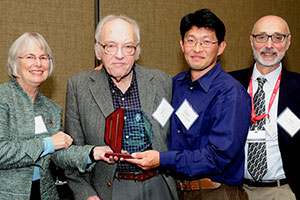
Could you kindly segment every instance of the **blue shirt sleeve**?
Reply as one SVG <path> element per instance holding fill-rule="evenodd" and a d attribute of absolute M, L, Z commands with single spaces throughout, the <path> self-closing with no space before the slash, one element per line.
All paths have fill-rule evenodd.
<path fill-rule="evenodd" d="M 47 154 L 54 153 L 55 151 L 54 143 L 53 142 L 51 138 L 49 137 L 45 137 L 47 138 L 43 138 L 44 146 L 44 150 L 40 157 L 46 156 Z M 39 180 L 40 178 L 40 172 L 39 167 L 34 167 L 34 170 L 33 177 L 32 181 Z"/>
<path fill-rule="evenodd" d="M 176 162 L 176 154 L 180 152 L 173 151 L 169 151 L 167 152 L 160 152 L 160 166 L 162 167 L 173 168 L 177 165 L 175 164 Z"/>
<path fill-rule="evenodd" d="M 48 154 L 56 152 L 55 151 L 55 149 L 54 144 L 51 138 L 49 137 L 45 137 L 47 138 L 43 138 L 44 146 L 44 150 L 40 157 L 42 157 Z"/>
<path fill-rule="evenodd" d="M 88 163 L 86 164 L 91 164 L 92 162 L 89 156 L 88 159 Z"/>

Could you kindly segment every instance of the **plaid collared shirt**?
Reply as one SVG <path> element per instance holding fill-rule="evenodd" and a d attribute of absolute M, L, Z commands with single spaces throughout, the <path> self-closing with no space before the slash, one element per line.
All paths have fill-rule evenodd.
<path fill-rule="evenodd" d="M 145 151 L 146 149 L 150 149 L 151 139 L 149 135 L 146 131 L 144 125 L 143 113 L 141 109 L 140 99 L 138 93 L 138 87 L 136 77 L 136 73 L 133 68 L 133 73 L 132 80 L 131 84 L 127 91 L 123 94 L 119 89 L 114 83 L 110 77 L 108 78 L 110 90 L 114 107 L 114 109 L 121 107 L 125 108 L 125 112 L 123 132 L 122 149 L 128 151 L 129 153 Z M 117 172 L 130 173 L 138 172 L 143 171 L 138 167 L 130 163 L 124 162 L 118 162 Z"/>

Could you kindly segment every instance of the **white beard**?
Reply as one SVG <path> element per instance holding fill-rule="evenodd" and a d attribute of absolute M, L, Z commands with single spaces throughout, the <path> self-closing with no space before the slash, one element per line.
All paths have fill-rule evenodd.
<path fill-rule="evenodd" d="M 285 50 L 280 56 L 279 53 L 277 50 L 267 49 L 269 48 L 265 48 L 259 52 L 259 55 L 257 54 L 255 50 L 253 50 L 254 59 L 261 65 L 267 67 L 273 67 L 279 64 L 285 55 Z M 261 55 L 263 52 L 267 52 L 276 53 L 277 57 L 272 61 L 274 62 L 266 62 L 261 56 Z"/>

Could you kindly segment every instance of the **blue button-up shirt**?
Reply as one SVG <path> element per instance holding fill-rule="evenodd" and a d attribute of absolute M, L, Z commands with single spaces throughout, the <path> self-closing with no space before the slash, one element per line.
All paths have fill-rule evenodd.
<path fill-rule="evenodd" d="M 176 173 L 175 178 L 189 180 L 207 177 L 213 180 L 231 185 L 242 184 L 244 172 L 244 147 L 246 140 L 249 127 L 251 110 L 251 101 L 249 96 L 245 89 L 232 77 L 222 70 L 219 61 L 212 69 L 199 79 L 193 82 L 191 80 L 190 71 L 182 72 L 173 78 L 173 92 L 172 105 L 176 111 L 185 99 L 188 101 L 199 116 L 188 131 L 174 113 L 171 118 L 171 131 L 169 139 L 169 152 L 160 152 L 160 167 L 167 167 Z"/>

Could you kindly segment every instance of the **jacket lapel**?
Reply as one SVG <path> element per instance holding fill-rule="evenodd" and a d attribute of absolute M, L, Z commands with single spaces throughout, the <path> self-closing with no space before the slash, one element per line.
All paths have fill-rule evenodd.
<path fill-rule="evenodd" d="M 152 73 L 147 73 L 147 71 L 136 64 L 136 75 L 138 87 L 139 96 L 142 110 L 145 112 L 148 117 L 151 117 L 153 109 L 154 101 L 155 97 L 156 89 L 153 85 L 152 81 L 154 77 L 153 77 Z"/>
<path fill-rule="evenodd" d="M 105 116 L 106 117 L 114 111 L 114 109 L 111 97 L 109 86 L 106 75 L 104 69 L 99 71 L 93 71 L 89 77 L 94 81 L 94 84 L 90 86 L 90 90 L 97 104 Z M 141 104 L 142 109 L 146 114 L 146 115 L 150 117 L 153 111 L 153 104 L 155 97 L 156 89 L 152 83 L 153 78 L 154 78 L 152 74 L 147 73 L 147 71 L 136 64 L 136 75 L 138 87 L 139 96 Z"/>
<path fill-rule="evenodd" d="M 253 67 L 247 69 L 245 74 L 240 81 L 241 83 L 245 88 L 247 90 L 249 86 L 250 81 L 253 71 Z"/>
<path fill-rule="evenodd" d="M 90 77 L 94 82 L 94 84 L 90 86 L 90 90 L 93 97 L 95 101 L 101 110 L 105 117 L 106 117 L 114 111 L 114 109 L 111 97 L 108 80 L 104 70 L 103 69 L 99 71 L 93 71 L 90 76 Z"/>
<path fill-rule="evenodd" d="M 292 90 L 293 86 L 291 84 L 289 87 L 289 78 L 287 72 L 285 68 L 282 68 L 281 75 L 281 80 L 279 92 L 278 107 L 278 115 L 282 113 L 282 112 L 287 106 L 287 102 L 289 102 L 289 97 L 290 99 L 293 95 L 289 93 L 294 91 Z"/>

